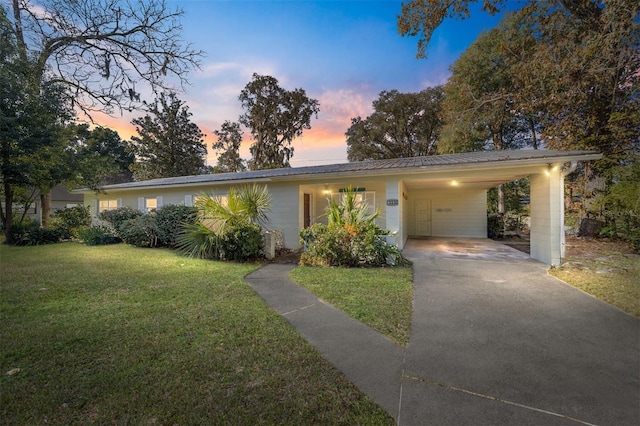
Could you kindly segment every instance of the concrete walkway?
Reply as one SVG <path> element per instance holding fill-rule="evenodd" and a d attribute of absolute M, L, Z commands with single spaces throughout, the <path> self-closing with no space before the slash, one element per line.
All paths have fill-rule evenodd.
<path fill-rule="evenodd" d="M 267 265 L 245 278 L 250 286 L 274 309 L 282 315 L 341 372 L 395 418 L 400 425 L 577 425 L 640 425 L 640 321 L 547 275 L 545 265 L 531 261 L 490 261 L 443 258 L 414 258 L 414 311 L 411 340 L 406 348 L 401 348 L 373 330 L 320 300 L 288 279 L 292 265 Z"/>

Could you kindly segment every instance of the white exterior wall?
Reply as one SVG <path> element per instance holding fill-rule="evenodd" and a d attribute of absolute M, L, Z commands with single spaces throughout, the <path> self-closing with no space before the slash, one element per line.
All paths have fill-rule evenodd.
<path fill-rule="evenodd" d="M 429 200 L 431 204 L 431 236 L 438 237 L 464 237 L 487 238 L 487 190 L 479 189 L 466 190 L 459 188 L 453 188 L 449 190 L 436 190 L 412 191 L 409 195 L 411 210 L 408 215 L 408 229 L 409 235 L 415 235 L 415 205 L 418 200 Z"/>
<path fill-rule="evenodd" d="M 268 184 L 267 186 L 272 198 L 271 211 L 268 216 L 269 222 L 265 227 L 270 229 L 283 231 L 285 247 L 293 249 L 299 247 L 299 231 L 303 222 L 301 206 L 301 195 L 298 184 Z"/>
<path fill-rule="evenodd" d="M 563 229 L 562 221 L 564 205 L 563 196 L 564 196 L 563 181 L 560 171 L 551 169 L 548 174 L 544 173 L 532 175 L 530 183 L 531 211 L 531 224 L 530 257 L 553 266 L 558 266 L 561 262 L 562 253 Z"/>

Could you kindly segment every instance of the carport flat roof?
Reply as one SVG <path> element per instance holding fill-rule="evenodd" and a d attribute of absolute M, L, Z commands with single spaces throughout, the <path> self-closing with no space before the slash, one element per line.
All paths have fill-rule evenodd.
<path fill-rule="evenodd" d="M 315 177 L 350 175 L 379 175 L 417 172 L 479 167 L 487 168 L 499 165 L 510 166 L 568 162 L 600 159 L 603 155 L 595 151 L 560 151 L 523 149 L 519 150 L 487 151 L 439 155 L 366 161 L 325 165 L 241 172 L 174 177 L 124 183 L 104 186 L 102 190 L 129 190 L 156 187 L 230 183 L 254 182 L 278 180 L 297 180 Z M 82 189 L 77 192 L 93 192 L 88 189 Z"/>

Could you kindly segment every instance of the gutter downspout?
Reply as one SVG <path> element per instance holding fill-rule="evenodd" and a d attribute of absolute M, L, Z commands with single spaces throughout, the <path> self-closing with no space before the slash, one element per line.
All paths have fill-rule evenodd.
<path fill-rule="evenodd" d="M 560 241 L 561 245 L 560 250 L 560 265 L 565 258 L 566 242 L 566 236 L 564 222 L 565 224 L 564 183 L 564 178 L 568 175 L 576 170 L 578 164 L 577 160 L 572 160 L 569 166 L 563 165 L 560 171 L 560 192 L 559 190 L 561 212 L 560 213 L 561 226 L 560 227 Z"/>

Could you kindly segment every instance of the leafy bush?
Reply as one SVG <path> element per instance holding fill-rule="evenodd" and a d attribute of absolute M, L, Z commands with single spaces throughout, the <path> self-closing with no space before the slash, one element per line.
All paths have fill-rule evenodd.
<path fill-rule="evenodd" d="M 136 209 L 128 207 L 121 207 L 116 209 L 104 211 L 100 213 L 99 218 L 107 222 L 118 232 L 122 223 L 129 220 L 134 219 L 143 215 L 143 213 Z"/>
<path fill-rule="evenodd" d="M 57 243 L 61 241 L 61 235 L 59 230 L 54 228 L 41 228 L 37 222 L 31 222 L 27 223 L 14 225 L 12 230 L 14 238 L 14 244 L 18 246 L 31 246 Z"/>
<path fill-rule="evenodd" d="M 57 229 L 60 234 L 61 239 L 70 239 L 78 236 L 78 230 L 83 227 L 90 226 L 91 222 L 91 218 L 88 207 L 82 206 L 73 207 L 57 210 L 54 214 L 51 222 L 51 226 L 53 229 Z"/>
<path fill-rule="evenodd" d="M 301 231 L 300 236 L 305 248 L 304 252 L 301 257 L 301 263 L 313 266 L 325 265 L 330 266 L 383 266 L 389 263 L 400 266 L 407 265 L 408 261 L 404 258 L 397 247 L 387 243 L 386 236 L 392 234 L 374 223 L 379 211 L 369 215 L 366 203 L 357 203 L 355 191 L 350 190 L 345 193 L 340 204 L 330 199 L 325 215 L 328 219 L 328 225 L 316 224 Z"/>
<path fill-rule="evenodd" d="M 127 220 L 121 223 L 118 229 L 118 236 L 126 243 L 138 247 L 156 247 L 158 242 L 157 233 L 155 222 L 155 214 L 139 215 L 132 219 Z"/>
<path fill-rule="evenodd" d="M 114 244 L 120 242 L 120 240 L 115 234 L 112 229 L 105 226 L 92 226 L 79 229 L 78 234 L 79 239 L 83 241 L 87 245 L 92 246 Z"/>
<path fill-rule="evenodd" d="M 184 224 L 191 224 L 195 223 L 197 214 L 197 208 L 183 205 L 167 205 L 157 210 L 155 214 L 155 219 L 156 233 L 159 245 L 171 247 L 176 247 L 178 236 Z"/>
<path fill-rule="evenodd" d="M 261 229 L 258 225 L 250 223 L 244 223 L 226 227 L 224 234 L 219 238 L 220 250 L 220 258 L 226 260 L 245 261 L 259 258 L 263 254 L 264 246 L 264 241 L 261 233 Z"/>

